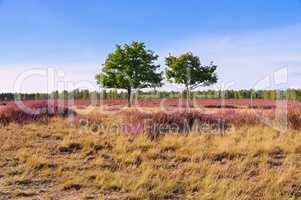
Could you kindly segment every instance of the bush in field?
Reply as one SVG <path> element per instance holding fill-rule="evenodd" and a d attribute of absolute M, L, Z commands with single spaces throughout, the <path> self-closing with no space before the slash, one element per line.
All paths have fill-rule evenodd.
<path fill-rule="evenodd" d="M 251 109 L 275 109 L 276 107 L 276 105 L 249 105 L 248 108 Z"/>
<path fill-rule="evenodd" d="M 209 105 L 204 105 L 205 108 L 221 108 L 234 109 L 238 109 L 239 107 L 235 105 L 222 105 L 216 104 L 213 104 Z"/>
<path fill-rule="evenodd" d="M 136 134 L 140 132 L 144 132 L 150 136 L 154 137 L 161 133 L 168 132 L 173 131 L 171 132 L 176 132 L 187 133 L 191 131 L 196 131 L 201 132 L 204 128 L 209 126 L 211 130 L 218 130 L 222 132 L 230 126 L 229 122 L 221 117 L 219 114 L 206 114 L 198 112 L 190 112 L 185 111 L 181 112 L 169 113 L 161 112 L 153 113 L 133 112 L 129 112 L 126 114 L 126 118 L 131 126 L 129 132 Z"/>
<path fill-rule="evenodd" d="M 219 111 L 215 113 L 210 114 L 206 114 L 201 112 L 193 111 L 182 111 L 170 113 L 160 112 L 154 113 L 132 112 L 126 112 L 125 117 L 129 127 L 126 131 L 133 134 L 141 133 L 145 133 L 153 137 L 157 136 L 158 134 L 171 131 L 174 132 L 186 133 L 192 131 L 202 132 L 207 131 L 218 131 L 222 133 L 232 126 L 242 126 L 265 125 L 265 119 L 275 120 L 274 109 L 268 112 L 260 111 L 253 112 L 249 111 L 241 112 L 237 112 L 234 110 L 229 110 L 225 111 Z M 290 109 L 287 116 L 289 128 L 296 129 L 301 129 L 301 109 Z"/>
<path fill-rule="evenodd" d="M 5 125 L 9 124 L 10 122 L 23 123 L 31 122 L 36 121 L 47 121 L 49 117 L 56 117 L 54 116 L 66 117 L 73 113 L 74 116 L 75 112 L 74 111 L 64 106 L 58 105 L 57 101 L 53 104 L 50 104 L 49 105 L 47 101 L 30 101 L 23 104 L 34 112 L 30 113 L 31 112 L 26 112 L 18 108 L 16 104 L 10 104 L 0 110 L 0 124 Z"/>

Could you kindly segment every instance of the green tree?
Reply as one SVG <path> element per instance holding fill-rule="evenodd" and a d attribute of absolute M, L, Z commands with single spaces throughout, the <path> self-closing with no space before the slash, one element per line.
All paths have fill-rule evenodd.
<path fill-rule="evenodd" d="M 217 82 L 217 78 L 216 71 L 217 66 L 211 62 L 210 66 L 204 66 L 202 65 L 198 56 L 195 56 L 190 52 L 183 54 L 178 57 L 170 55 L 165 59 L 167 67 L 165 72 L 167 79 L 171 82 L 179 84 L 184 84 L 186 89 L 185 93 L 187 98 L 187 106 L 189 105 L 189 101 L 190 91 L 197 88 L 201 86 L 208 86 L 212 84 Z"/>
<path fill-rule="evenodd" d="M 109 54 L 104 64 L 100 74 L 96 75 L 97 83 L 106 88 L 126 89 L 128 96 L 128 106 L 130 107 L 132 103 L 131 93 L 133 89 L 139 89 L 143 88 L 154 87 L 154 85 L 160 85 L 162 78 L 162 74 L 157 72 L 157 69 L 161 66 L 154 63 L 159 57 L 154 52 L 150 50 L 146 50 L 145 44 L 141 42 L 135 41 L 130 44 L 120 45 L 116 45 L 116 49 L 113 53 Z"/>

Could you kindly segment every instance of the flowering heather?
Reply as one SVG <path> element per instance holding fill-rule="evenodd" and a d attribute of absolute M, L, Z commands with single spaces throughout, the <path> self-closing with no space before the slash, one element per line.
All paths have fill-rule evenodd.
<path fill-rule="evenodd" d="M 59 116 L 65 117 L 69 115 L 70 114 L 75 114 L 75 112 L 65 106 L 62 106 L 57 103 L 59 102 L 53 102 L 55 103 L 49 105 L 47 101 L 25 101 L 24 104 L 28 110 L 29 108 L 31 112 L 24 110 L 20 109 L 16 104 L 17 103 L 11 102 L 7 103 L 7 105 L 3 106 L 0 107 L 0 125 L 6 125 L 11 122 L 22 123 L 30 122 L 35 121 L 48 121 L 46 120 L 50 117 Z"/>
<path fill-rule="evenodd" d="M 198 98 L 193 100 L 194 107 L 215 108 L 240 109 L 250 109 L 248 108 L 257 109 L 274 109 L 277 102 L 273 100 L 257 99 L 205 99 Z M 67 106 L 74 106 L 78 108 L 84 108 L 88 106 L 104 106 L 102 105 L 109 106 L 127 106 L 127 99 L 108 99 L 104 100 L 100 99 L 96 100 L 75 100 L 74 101 L 62 100 L 56 100 L 57 103 Z M 134 106 L 141 107 L 186 107 L 186 100 L 179 98 L 170 98 L 168 99 L 138 99 Z M 42 104 L 48 101 L 46 100 L 32 100 L 30 101 L 23 101 L 26 105 L 37 104 Z M 292 101 L 288 101 L 288 107 L 301 107 L 301 102 Z M 13 102 L 0 102 L 0 111 L 2 107 L 16 104 Z"/>
<path fill-rule="evenodd" d="M 209 110 L 209 114 L 202 111 L 187 111 L 180 109 L 170 113 L 159 112 L 151 113 L 147 113 L 135 111 L 127 111 L 119 114 L 125 117 L 125 122 L 129 130 L 125 131 L 132 133 L 147 132 L 152 133 L 172 131 L 175 130 L 181 132 L 188 132 L 196 122 L 202 126 L 209 125 L 213 129 L 224 129 L 232 125 L 236 126 L 264 124 L 264 119 L 272 120 L 275 118 L 276 106 L 276 102 L 269 100 L 253 100 L 243 99 L 239 100 L 203 99 L 196 99 L 196 102 Z M 81 100 L 74 100 L 71 105 L 67 105 L 71 102 L 61 100 L 57 100 L 48 105 L 48 100 L 40 100 L 36 101 L 23 101 L 24 105 L 29 108 L 34 109 L 38 113 L 29 114 L 20 110 L 17 106 L 15 102 L 4 102 L 0 104 L 0 120 L 1 124 L 6 124 L 14 121 L 18 123 L 23 123 L 29 121 L 42 121 L 52 116 L 66 116 L 72 112 L 69 107 L 84 108 L 91 104 L 91 101 Z M 301 102 L 289 101 L 287 105 L 287 117 L 288 127 L 294 129 L 301 129 Z M 150 100 L 140 99 L 137 104 L 143 108 L 158 108 L 162 105 L 171 108 L 179 105 L 184 106 L 185 101 L 181 99 L 168 99 L 164 100 L 156 99 L 148 99 Z M 104 110 L 108 113 L 114 113 L 114 111 L 120 111 L 120 106 L 126 106 L 126 100 L 120 99 L 118 100 L 99 100 L 92 103 L 98 106 L 109 106 Z M 88 121 L 96 125 L 102 117 L 95 115 Z M 210 108 L 214 108 L 212 113 Z"/>
<path fill-rule="evenodd" d="M 196 108 L 200 107 L 207 108 L 215 108 L 238 109 L 265 109 L 263 110 L 271 109 L 275 109 L 277 102 L 273 100 L 255 99 L 252 100 L 250 99 L 204 99 L 198 98 L 200 99 L 193 99 L 193 103 Z M 173 108 L 180 107 L 178 108 L 186 107 L 186 100 L 177 98 L 172 98 L 168 99 L 138 99 L 136 103 L 132 106 L 141 107 L 164 107 L 162 108 L 169 107 Z M 108 99 L 106 100 L 97 100 L 93 101 L 87 100 L 75 100 L 73 104 L 77 107 L 83 108 L 90 105 L 95 106 L 103 106 L 101 105 L 110 106 L 122 106 L 127 107 L 127 99 Z M 288 106 L 301 107 L 301 103 L 293 101 L 288 101 Z"/>
<path fill-rule="evenodd" d="M 213 130 L 219 130 L 222 132 L 230 127 L 232 122 L 241 123 L 242 120 L 236 120 L 237 116 L 235 112 L 228 111 L 224 113 L 221 112 L 209 114 L 195 111 L 181 111 L 177 112 L 170 113 L 160 112 L 153 113 L 133 112 L 127 112 L 126 116 L 131 128 L 129 131 L 135 134 L 135 133 L 144 132 L 151 135 L 157 135 L 163 132 L 190 132 L 191 130 L 198 131 L 202 131 L 204 127 L 209 127 Z M 254 118 L 245 118 L 253 122 Z"/>
<path fill-rule="evenodd" d="M 265 125 L 269 120 L 271 121 L 275 120 L 275 110 L 267 111 L 238 111 L 231 109 L 208 114 L 196 111 L 182 111 L 170 113 L 163 112 L 147 113 L 135 111 L 126 113 L 125 118 L 130 126 L 126 131 L 135 134 L 143 132 L 152 135 L 157 135 L 164 132 L 182 132 L 199 131 L 197 132 L 218 130 L 222 133 L 232 126 L 238 127 L 245 126 Z M 286 116 L 288 128 L 295 129 L 301 129 L 301 109 L 294 109 L 289 109 Z M 194 125 L 200 127 L 201 129 L 194 129 Z M 209 127 L 209 129 L 202 129 L 204 127 Z"/>

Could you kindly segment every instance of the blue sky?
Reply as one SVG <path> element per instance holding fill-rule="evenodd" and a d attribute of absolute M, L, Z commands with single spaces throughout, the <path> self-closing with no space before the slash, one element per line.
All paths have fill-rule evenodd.
<path fill-rule="evenodd" d="M 301 87 L 301 0 L 254 0 L 250 1 L 240 0 L 165 0 L 142 1 L 137 0 L 125 1 L 109 0 L 111 1 L 93 0 L 88 1 L 66 0 L 0 0 L 0 60 L 1 86 L 0 91 L 15 91 L 15 81 L 23 72 L 33 69 L 46 69 L 50 67 L 57 69 L 64 73 L 64 81 L 76 83 L 80 81 L 85 81 L 95 85 L 94 76 L 99 69 L 107 54 L 113 51 L 115 43 L 123 43 L 138 40 L 145 42 L 148 47 L 160 55 L 159 63 L 163 64 L 164 57 L 170 52 L 177 55 L 186 51 L 192 51 L 199 56 L 204 64 L 208 64 L 212 60 L 219 66 L 218 73 L 220 80 L 216 87 L 220 85 L 231 88 L 254 88 L 257 82 L 279 69 L 284 67 L 288 69 L 288 87 Z M 25 80 L 22 84 L 22 91 L 45 91 L 47 78 L 34 76 Z M 175 88 L 175 86 L 167 84 L 166 88 Z"/>

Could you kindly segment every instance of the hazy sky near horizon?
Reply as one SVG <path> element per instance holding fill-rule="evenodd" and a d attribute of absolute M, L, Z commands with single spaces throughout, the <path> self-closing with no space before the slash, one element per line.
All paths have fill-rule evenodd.
<path fill-rule="evenodd" d="M 18 87 L 20 92 L 45 92 L 49 86 L 49 77 L 42 73 L 49 68 L 58 70 L 60 85 L 64 82 L 74 86 L 97 88 L 94 77 L 99 70 L 107 54 L 113 51 L 116 43 L 122 44 L 135 40 L 144 41 L 147 47 L 160 55 L 159 63 L 164 67 L 164 57 L 170 53 L 178 55 L 189 50 L 200 57 L 203 65 L 213 61 L 218 65 L 219 84 L 212 88 L 222 85 L 229 89 L 248 88 L 256 88 L 259 82 L 280 69 L 287 69 L 287 87 L 301 88 L 301 0 L 254 0 L 250 1 L 240 0 L 169 0 L 163 1 L 159 0 L 145 1 L 137 0 L 125 1 L 109 0 L 111 1 L 97 0 L 84 1 L 72 0 L 0 0 L 0 92 L 15 91 Z M 168 84 L 165 88 L 179 88 Z M 269 83 L 263 84 L 263 88 L 269 88 Z"/>

